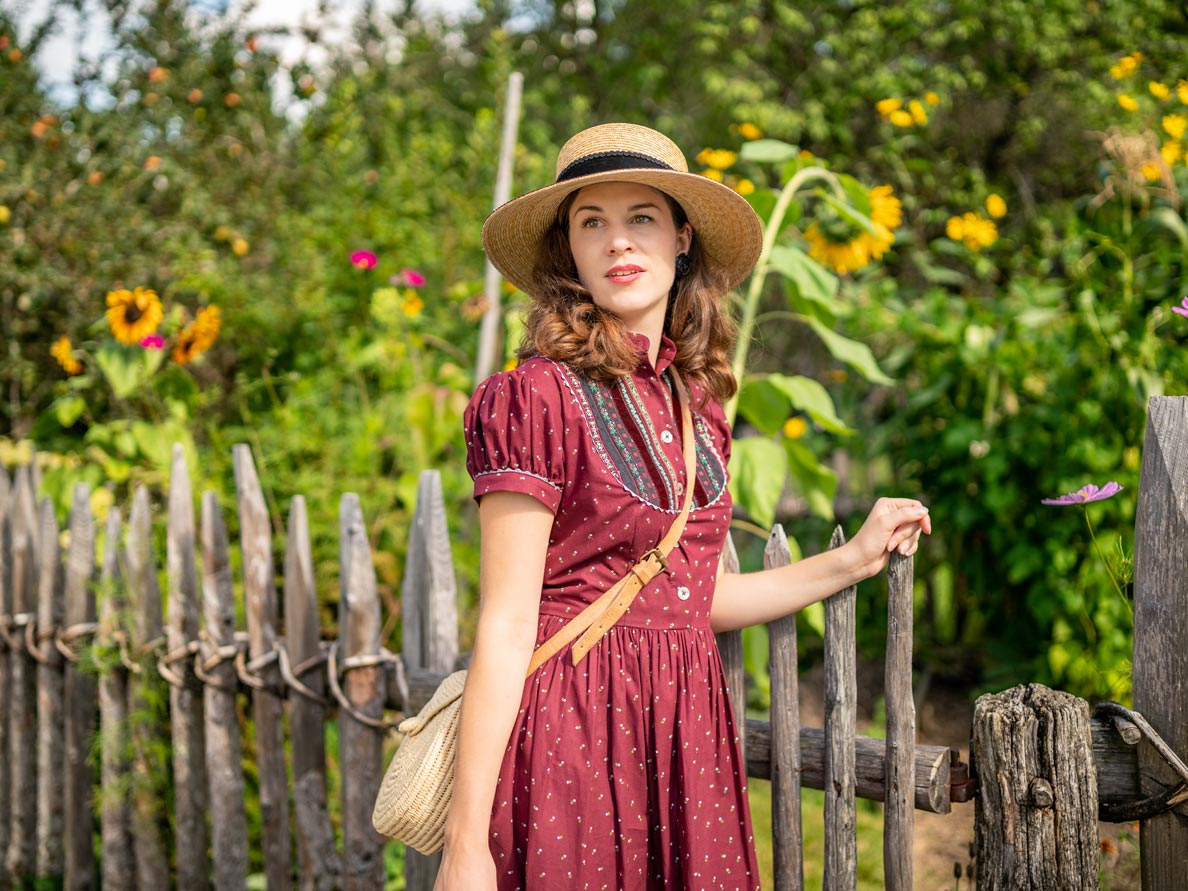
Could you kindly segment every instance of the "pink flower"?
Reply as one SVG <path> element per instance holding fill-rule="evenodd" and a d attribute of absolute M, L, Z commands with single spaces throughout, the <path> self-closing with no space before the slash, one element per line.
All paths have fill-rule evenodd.
<path fill-rule="evenodd" d="M 153 350 L 159 350 L 163 349 L 165 345 L 164 338 L 159 335 L 149 335 L 141 339 L 140 344 L 143 348 Z"/>
<path fill-rule="evenodd" d="M 409 287 L 417 288 L 423 286 L 426 281 L 425 276 L 418 271 L 408 268 L 402 268 L 399 277 L 401 283 Z M 398 284 L 394 280 L 392 284 Z M 1188 298 L 1186 298 L 1186 304 L 1188 304 Z"/>
<path fill-rule="evenodd" d="M 1041 503 L 1048 505 L 1065 505 L 1080 504 L 1107 499 L 1123 489 L 1117 482 L 1111 481 L 1099 489 L 1095 484 L 1087 484 L 1077 491 L 1056 498 L 1042 499 Z"/>
<path fill-rule="evenodd" d="M 1183 316 L 1188 317 L 1188 297 L 1183 298 L 1181 306 L 1177 307 L 1172 307 L 1172 311 Z"/>
<path fill-rule="evenodd" d="M 350 262 L 357 268 L 365 270 L 373 269 L 377 265 L 378 259 L 376 255 L 372 252 L 364 250 L 354 251 L 350 256 Z"/>

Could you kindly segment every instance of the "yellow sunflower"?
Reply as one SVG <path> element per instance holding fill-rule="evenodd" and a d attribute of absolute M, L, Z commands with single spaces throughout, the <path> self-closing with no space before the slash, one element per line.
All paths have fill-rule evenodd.
<path fill-rule="evenodd" d="M 151 289 L 138 287 L 133 291 L 119 289 L 111 291 L 106 295 L 107 308 L 106 315 L 110 329 L 117 340 L 121 343 L 129 345 L 137 344 L 145 337 L 154 334 L 164 315 L 161 302 L 157 294 Z"/>
<path fill-rule="evenodd" d="M 870 190 L 869 195 L 871 207 L 870 219 L 875 233 L 863 231 L 855 236 L 839 237 L 833 232 L 823 228 L 815 221 L 803 234 L 810 245 L 809 256 L 841 274 L 853 272 L 882 257 L 894 242 L 894 230 L 902 222 L 902 205 L 890 185 L 881 185 Z"/>
<path fill-rule="evenodd" d="M 188 364 L 209 349 L 213 344 L 219 333 L 221 326 L 221 312 L 217 306 L 209 306 L 198 312 L 194 321 L 187 325 L 178 333 L 171 355 L 173 361 L 180 365 Z"/>
<path fill-rule="evenodd" d="M 81 374 L 83 367 L 74 356 L 70 339 L 62 336 L 51 349 L 51 354 L 68 374 L 73 375 Z"/>

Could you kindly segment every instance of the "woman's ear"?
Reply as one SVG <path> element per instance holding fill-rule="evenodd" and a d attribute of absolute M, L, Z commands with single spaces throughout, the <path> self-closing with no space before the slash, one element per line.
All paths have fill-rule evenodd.
<path fill-rule="evenodd" d="M 686 221 L 677 234 L 677 253 L 688 253 L 691 248 L 693 233 L 692 224 Z"/>

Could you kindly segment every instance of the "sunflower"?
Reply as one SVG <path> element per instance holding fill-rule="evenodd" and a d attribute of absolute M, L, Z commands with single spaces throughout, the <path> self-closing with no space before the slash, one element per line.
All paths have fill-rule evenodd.
<path fill-rule="evenodd" d="M 163 309 L 158 295 L 151 289 L 137 287 L 133 292 L 125 289 L 112 290 L 106 295 L 107 309 L 106 316 L 113 335 L 121 343 L 129 345 L 137 344 L 145 337 L 154 333 L 164 317 Z"/>
<path fill-rule="evenodd" d="M 188 364 L 209 349 L 217 338 L 221 327 L 221 312 L 217 306 L 209 306 L 198 312 L 194 321 L 184 327 L 177 335 L 171 355 L 173 361 L 180 365 Z"/>
<path fill-rule="evenodd" d="M 824 227 L 814 221 L 803 234 L 810 245 L 809 256 L 842 274 L 855 271 L 882 257 L 894 242 L 894 230 L 902 222 L 902 204 L 888 184 L 872 188 L 868 194 L 871 208 L 870 217 L 874 233 L 863 231 L 854 236 L 850 225 L 838 220 L 828 221 Z"/>
<path fill-rule="evenodd" d="M 74 356 L 70 339 L 62 336 L 51 349 L 51 354 L 68 374 L 73 375 L 81 374 L 83 367 Z"/>

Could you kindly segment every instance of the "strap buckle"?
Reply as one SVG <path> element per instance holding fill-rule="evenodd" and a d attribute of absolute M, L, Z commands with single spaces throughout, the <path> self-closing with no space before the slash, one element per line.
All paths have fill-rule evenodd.
<path fill-rule="evenodd" d="M 668 566 L 668 559 L 659 547 L 654 547 L 643 554 L 637 562 L 641 564 L 653 556 L 660 565 L 662 571 L 667 570 Z"/>

